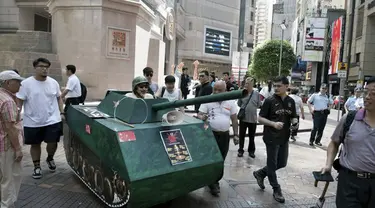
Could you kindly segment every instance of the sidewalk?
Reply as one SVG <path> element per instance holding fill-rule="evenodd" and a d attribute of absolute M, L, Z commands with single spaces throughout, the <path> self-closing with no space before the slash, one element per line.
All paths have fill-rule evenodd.
<path fill-rule="evenodd" d="M 289 162 L 286 168 L 278 171 L 278 179 L 287 202 L 283 205 L 273 201 L 272 190 L 267 180 L 265 181 L 266 187 L 265 191 L 260 190 L 252 174 L 253 171 L 265 165 L 266 157 L 265 148 L 261 137 L 256 137 L 256 159 L 251 159 L 245 154 L 243 158 L 237 158 L 237 150 L 238 146 L 234 146 L 231 142 L 230 151 L 225 162 L 225 174 L 223 180 L 221 180 L 221 192 L 220 197 L 212 197 L 205 188 L 200 189 L 172 201 L 169 206 L 163 205 L 157 207 L 188 208 L 233 207 L 245 207 L 249 208 L 262 207 L 310 207 L 316 202 L 317 198 L 322 191 L 323 184 L 318 184 L 317 188 L 313 187 L 314 182 L 312 171 L 320 170 L 325 163 L 326 155 L 325 149 L 328 144 L 330 136 L 334 130 L 334 126 L 328 124 L 325 129 L 322 148 L 317 147 L 311 148 L 308 144 L 310 133 L 300 133 L 297 138 L 296 142 L 290 144 L 290 149 Z M 36 208 L 39 207 L 47 208 L 52 207 L 74 208 L 79 207 L 104 207 L 102 203 L 96 199 L 72 172 L 66 162 L 61 142 L 60 144 L 55 159 L 58 168 L 56 173 L 49 173 L 45 162 L 46 154 L 43 145 L 42 162 L 42 167 L 44 171 L 44 177 L 39 180 L 34 180 L 31 176 L 33 167 L 28 147 L 24 146 L 24 169 L 23 174 L 24 178 L 19 199 L 16 207 Z M 333 203 L 335 199 L 336 181 L 330 185 L 328 192 L 325 207 L 335 207 Z M 300 123 L 304 126 L 312 126 L 312 122 L 307 120 Z M 262 131 L 262 127 L 258 126 L 257 132 Z M 337 175 L 333 172 L 334 177 Z"/>

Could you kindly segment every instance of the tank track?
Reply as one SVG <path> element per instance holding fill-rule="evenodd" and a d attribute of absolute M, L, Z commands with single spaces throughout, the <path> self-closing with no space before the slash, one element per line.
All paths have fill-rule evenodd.
<path fill-rule="evenodd" d="M 64 138 L 64 147 L 67 161 L 70 167 L 78 178 L 105 204 L 109 207 L 115 208 L 118 207 L 126 207 L 130 198 L 130 192 L 128 184 L 125 180 L 120 177 L 116 171 L 104 166 L 104 165 L 97 156 L 80 142 L 78 137 L 74 133 L 69 130 L 69 134 L 65 129 L 68 127 L 64 126 L 64 131 L 69 136 Z M 89 161 L 98 161 L 98 164 L 89 163 Z"/>

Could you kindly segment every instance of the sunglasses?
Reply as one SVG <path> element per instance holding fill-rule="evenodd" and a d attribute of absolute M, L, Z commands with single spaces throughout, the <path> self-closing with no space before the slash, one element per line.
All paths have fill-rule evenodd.
<path fill-rule="evenodd" d="M 204 75 L 199 75 L 199 77 L 203 78 L 204 77 L 206 76 Z"/>

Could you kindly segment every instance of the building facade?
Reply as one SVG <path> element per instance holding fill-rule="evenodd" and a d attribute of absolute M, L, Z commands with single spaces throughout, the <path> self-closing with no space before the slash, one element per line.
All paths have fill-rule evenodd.
<path fill-rule="evenodd" d="M 291 42 L 292 26 L 293 23 L 296 18 L 296 1 L 294 0 L 278 0 L 274 5 L 273 3 L 272 18 L 272 19 L 271 39 L 281 40 L 282 38 L 282 29 L 280 25 L 284 24 L 286 28 L 283 33 L 283 39 Z"/>
<path fill-rule="evenodd" d="M 5 58 L 0 59 L 0 70 L 11 68 L 18 68 L 25 77 L 33 74 L 32 61 L 38 57 L 47 57 L 52 63 L 50 74 L 65 86 L 66 78 L 64 74 L 66 64 L 73 64 L 77 66 L 77 74 L 81 80 L 88 88 L 88 99 L 102 99 L 107 89 L 113 88 L 124 90 L 131 90 L 131 82 L 134 77 L 142 74 L 142 69 L 147 66 L 154 68 L 154 80 L 160 84 L 164 83 L 164 76 L 173 72 L 171 66 L 183 61 L 189 69 L 189 74 L 193 74 L 193 62 L 197 59 L 200 63 L 199 68 L 220 73 L 231 70 L 232 52 L 237 50 L 240 3 L 224 3 L 220 1 L 198 0 L 102 0 L 98 1 L 88 0 L 1 0 L 0 5 L 0 42 L 5 43 L 0 46 L 0 55 Z M 254 0 L 246 0 L 245 31 L 242 47 L 243 51 L 251 51 L 253 38 Z"/>
<path fill-rule="evenodd" d="M 351 47 L 349 70 L 349 75 L 348 80 L 350 85 L 356 85 L 358 79 L 360 81 L 359 84 L 366 80 L 370 76 L 375 76 L 375 71 L 374 69 L 375 61 L 375 0 L 360 0 L 362 1 L 356 1 L 353 17 L 354 16 L 352 39 L 351 45 L 349 44 L 350 30 L 345 31 L 344 57 L 344 61 L 348 62 L 348 48 Z M 351 1 L 348 1 L 347 4 L 346 28 L 350 28 L 350 17 L 353 5 L 351 5 Z"/>
<path fill-rule="evenodd" d="M 270 3 L 266 0 L 257 0 L 256 3 L 255 27 L 254 44 L 255 47 L 261 44 L 265 41 L 270 38 L 270 30 L 269 11 L 269 7 Z"/>
<path fill-rule="evenodd" d="M 215 72 L 217 75 L 222 76 L 222 72 L 231 72 L 232 52 L 238 50 L 238 31 L 239 23 L 240 1 L 231 1 L 187 0 L 179 0 L 178 7 L 183 12 L 179 13 L 177 17 L 179 22 L 185 30 L 184 39 L 178 39 L 178 61 L 183 61 L 188 68 L 191 75 L 194 68 L 193 62 L 197 59 L 200 63 L 199 68 L 201 70 L 205 69 L 211 72 Z M 242 43 L 242 51 L 251 51 L 253 40 L 254 27 L 253 23 L 255 16 L 254 0 L 246 0 L 246 11 L 245 18 L 244 39 Z"/>

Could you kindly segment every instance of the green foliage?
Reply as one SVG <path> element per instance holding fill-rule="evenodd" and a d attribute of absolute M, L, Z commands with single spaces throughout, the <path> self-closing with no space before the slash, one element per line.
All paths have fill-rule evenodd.
<path fill-rule="evenodd" d="M 254 49 L 254 51 L 251 64 L 249 68 L 250 74 L 254 77 L 260 81 L 266 81 L 274 77 L 278 76 L 279 66 L 279 62 L 280 48 L 281 40 L 270 40 L 261 45 Z M 282 61 L 281 74 L 286 76 L 290 75 L 290 71 L 292 67 L 296 61 L 296 55 L 294 54 L 292 46 L 286 41 L 282 41 L 283 47 Z"/>

